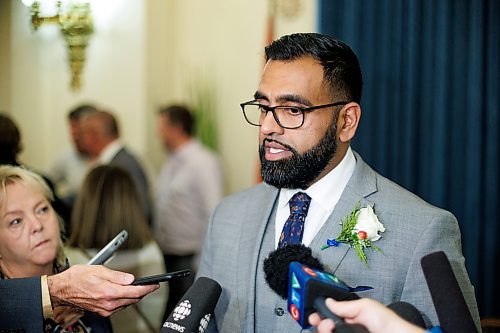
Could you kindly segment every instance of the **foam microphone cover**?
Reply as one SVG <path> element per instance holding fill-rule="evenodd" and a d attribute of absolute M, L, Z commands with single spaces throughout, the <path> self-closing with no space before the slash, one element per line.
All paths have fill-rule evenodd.
<path fill-rule="evenodd" d="M 424 320 L 419 310 L 415 308 L 412 304 L 403 301 L 399 301 L 390 304 L 386 307 L 392 310 L 402 318 L 411 323 L 415 325 L 425 329 L 426 325 Z"/>
<path fill-rule="evenodd" d="M 445 333 L 469 333 L 478 332 L 471 315 L 449 261 L 447 257 L 443 251 L 438 251 L 425 256 L 421 260 L 421 264 L 423 271 L 433 302 L 439 320 L 440 326 Z"/>
<path fill-rule="evenodd" d="M 263 266 L 266 281 L 273 290 L 284 299 L 286 300 L 288 296 L 288 290 L 289 268 L 291 262 L 297 262 L 322 271 L 324 268 L 320 261 L 312 256 L 312 250 L 302 244 L 290 244 L 272 251 L 264 261 Z"/>
<path fill-rule="evenodd" d="M 185 293 L 163 325 L 160 331 L 162 333 L 170 333 L 174 332 L 179 333 L 192 333 L 204 332 L 213 314 L 222 290 L 221 286 L 215 281 L 206 277 L 199 277 L 194 283 L 189 290 Z"/>

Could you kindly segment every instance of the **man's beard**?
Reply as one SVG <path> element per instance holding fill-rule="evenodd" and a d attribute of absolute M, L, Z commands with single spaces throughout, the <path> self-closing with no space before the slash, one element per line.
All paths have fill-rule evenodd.
<path fill-rule="evenodd" d="M 259 148 L 259 152 L 261 163 L 261 174 L 264 182 L 278 188 L 303 189 L 307 189 L 326 167 L 336 153 L 337 148 L 336 139 L 336 123 L 337 117 L 334 117 L 334 125 L 330 127 L 324 136 L 317 145 L 300 155 L 294 148 L 280 142 L 270 139 L 265 139 Z M 266 160 L 265 155 L 265 149 L 264 145 L 265 141 L 271 142 L 274 141 L 290 150 L 292 157 L 275 161 Z"/>

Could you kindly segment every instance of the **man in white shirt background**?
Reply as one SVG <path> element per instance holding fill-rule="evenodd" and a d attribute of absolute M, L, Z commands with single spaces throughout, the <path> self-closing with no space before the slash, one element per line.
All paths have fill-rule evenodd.
<path fill-rule="evenodd" d="M 194 116 L 187 107 L 180 105 L 173 105 L 162 108 L 159 113 L 158 124 L 159 137 L 169 156 L 168 161 L 164 164 L 157 182 L 157 188 L 155 218 L 155 236 L 164 254 L 166 268 L 168 272 L 184 269 L 191 269 L 192 273 L 190 277 L 169 282 L 170 286 L 170 292 L 164 318 L 166 319 L 182 296 L 192 284 L 196 271 L 198 260 L 210 214 L 222 197 L 223 193 L 223 174 L 221 164 L 216 154 L 206 147 L 194 137 L 195 123 Z"/>

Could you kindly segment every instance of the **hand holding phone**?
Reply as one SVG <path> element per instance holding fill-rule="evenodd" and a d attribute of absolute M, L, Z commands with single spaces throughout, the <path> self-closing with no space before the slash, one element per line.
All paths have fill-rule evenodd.
<path fill-rule="evenodd" d="M 149 276 L 144 277 L 136 278 L 132 284 L 133 285 L 143 285 L 158 284 L 161 282 L 165 282 L 170 280 L 175 279 L 186 277 L 190 275 L 191 271 L 189 269 L 185 269 L 187 270 L 184 270 L 168 273 Z"/>

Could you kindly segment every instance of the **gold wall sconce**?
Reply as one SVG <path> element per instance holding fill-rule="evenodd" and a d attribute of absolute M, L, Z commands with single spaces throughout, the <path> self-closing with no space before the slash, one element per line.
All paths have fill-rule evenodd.
<path fill-rule="evenodd" d="M 59 25 L 62 34 L 66 42 L 68 53 L 68 59 L 72 76 L 71 83 L 71 90 L 78 91 L 81 87 L 81 74 L 84 66 L 85 58 L 85 50 L 93 31 L 93 21 L 89 2 L 73 1 L 65 1 L 64 6 L 61 0 L 57 2 L 57 14 L 44 17 L 40 15 L 40 8 L 41 6 L 39 1 L 23 0 L 23 3 L 30 8 L 31 20 L 33 30 L 37 31 L 40 26 L 47 23 Z"/>

